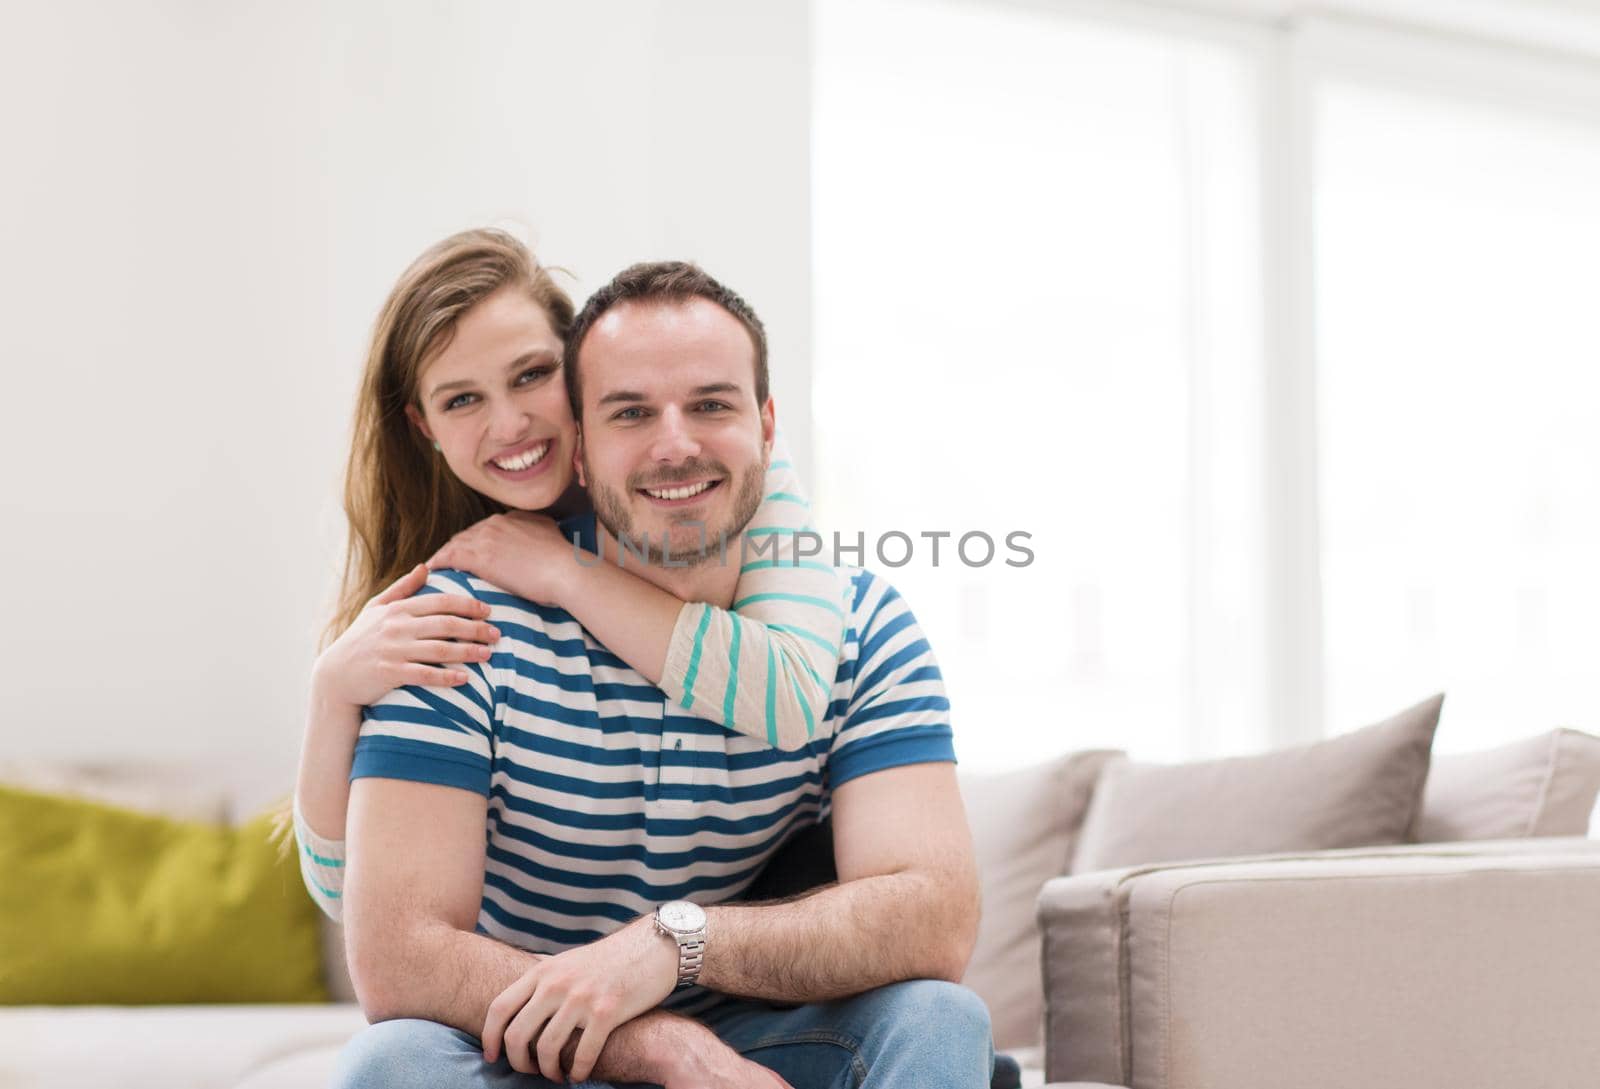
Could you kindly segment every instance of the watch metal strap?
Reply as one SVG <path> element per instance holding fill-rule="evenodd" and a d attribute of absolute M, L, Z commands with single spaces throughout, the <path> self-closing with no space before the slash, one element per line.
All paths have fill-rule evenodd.
<path fill-rule="evenodd" d="M 702 966 L 705 946 L 704 938 L 679 938 L 678 942 L 680 961 L 677 986 L 681 987 L 692 985 L 696 982 Z"/>

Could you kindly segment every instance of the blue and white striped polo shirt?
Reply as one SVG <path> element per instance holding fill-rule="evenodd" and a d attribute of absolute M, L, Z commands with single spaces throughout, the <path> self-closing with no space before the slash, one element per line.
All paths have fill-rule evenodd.
<path fill-rule="evenodd" d="M 883 580 L 865 571 L 850 572 L 846 631 L 830 709 L 808 748 L 787 753 L 680 712 L 661 691 L 600 645 L 567 612 L 530 603 L 460 571 L 438 571 L 423 592 L 466 592 L 489 604 L 502 638 L 488 663 L 467 665 L 471 680 L 458 688 L 403 687 L 367 709 L 351 774 L 437 783 L 479 792 L 489 797 L 485 884 L 477 929 L 492 937 L 536 952 L 553 953 L 597 940 L 668 899 L 720 902 L 740 893 L 788 836 L 826 817 L 832 788 L 859 776 L 895 766 L 954 760 L 948 701 L 931 649 L 902 598 Z M 594 516 L 586 514 L 562 526 L 592 551 Z"/>

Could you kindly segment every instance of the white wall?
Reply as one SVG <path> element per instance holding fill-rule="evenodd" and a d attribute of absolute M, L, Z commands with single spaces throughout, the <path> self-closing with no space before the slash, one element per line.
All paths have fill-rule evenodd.
<path fill-rule="evenodd" d="M 420 248 L 455 229 L 492 222 L 523 223 L 544 259 L 571 269 L 579 298 L 633 259 L 694 257 L 750 298 L 772 331 L 775 395 L 802 464 L 809 464 L 809 5 L 700 1 L 559 3 L 115 3 L 10 6 L 0 20 L 0 92 L 6 165 L 0 177 L 0 299 L 6 403 L 0 445 L 5 470 L 0 560 L 11 576 L 0 637 L 0 756 L 223 758 L 262 795 L 288 788 L 301 725 L 307 671 L 333 589 L 343 527 L 336 497 L 351 403 L 367 331 L 388 285 Z"/>

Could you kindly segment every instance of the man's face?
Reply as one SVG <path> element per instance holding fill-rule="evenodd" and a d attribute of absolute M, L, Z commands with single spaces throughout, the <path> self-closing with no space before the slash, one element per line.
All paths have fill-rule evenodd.
<path fill-rule="evenodd" d="M 647 539 L 655 563 L 664 539 L 675 562 L 693 562 L 717 553 L 719 536 L 736 539 L 760 505 L 773 428 L 772 404 L 757 405 L 754 394 L 754 346 L 742 323 L 709 299 L 627 302 L 613 307 L 588 331 L 581 348 L 582 433 L 580 443 L 580 479 L 589 489 L 599 520 L 615 538 Z"/>

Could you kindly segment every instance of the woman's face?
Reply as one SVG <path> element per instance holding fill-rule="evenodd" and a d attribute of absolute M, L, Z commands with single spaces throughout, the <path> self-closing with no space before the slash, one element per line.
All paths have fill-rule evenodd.
<path fill-rule="evenodd" d="M 406 409 L 414 424 L 440 448 L 438 452 L 455 476 L 474 490 L 514 509 L 537 511 L 550 507 L 572 484 L 575 431 L 561 371 L 562 342 L 552 328 L 544 309 L 519 287 L 511 285 L 487 297 L 460 318 L 448 347 L 423 368 L 417 387 L 417 404 Z"/>

